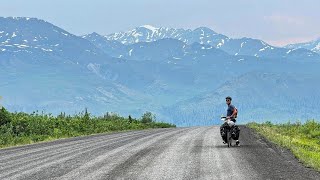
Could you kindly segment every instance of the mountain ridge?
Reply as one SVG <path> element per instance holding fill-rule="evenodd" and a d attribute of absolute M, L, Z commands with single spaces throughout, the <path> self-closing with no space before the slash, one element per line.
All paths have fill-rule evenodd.
<path fill-rule="evenodd" d="M 195 30 L 178 28 L 179 29 L 162 27 L 158 28 L 148 25 L 144 25 L 137 28 L 133 29 L 129 31 L 114 33 L 104 36 L 100 35 L 100 37 L 110 41 L 117 41 L 125 45 L 130 45 L 142 42 L 152 42 L 160 40 L 169 38 L 176 39 L 185 43 L 189 45 L 194 43 L 198 43 L 212 46 L 212 47 L 223 50 L 231 55 L 247 55 L 251 56 L 271 58 L 278 57 L 288 57 L 292 51 L 297 48 L 290 49 L 272 46 L 261 40 L 257 39 L 249 38 L 245 37 L 236 39 L 230 38 L 222 34 L 217 33 L 211 29 L 206 27 L 200 27 L 193 29 Z M 303 56 L 318 56 L 319 54 L 307 50 L 301 51 L 303 50 L 299 51 L 305 55 Z M 90 36 L 90 34 L 83 36 Z"/>
<path fill-rule="evenodd" d="M 288 48 L 295 48 L 293 49 L 302 48 L 307 49 L 312 51 L 316 53 L 320 53 L 320 36 L 319 38 L 308 42 L 297 43 L 295 44 L 290 44 L 283 47 Z"/>
<path fill-rule="evenodd" d="M 298 108 L 300 112 L 288 111 L 282 113 L 287 116 L 295 114 L 300 117 L 304 110 L 306 117 L 312 117 L 313 113 L 308 113 L 304 107 L 307 101 L 311 101 L 315 107 L 318 103 L 303 92 L 303 88 L 309 88 L 310 84 L 319 77 L 319 68 L 320 58 L 316 53 L 303 49 L 295 49 L 275 48 L 261 41 L 250 38 L 228 41 L 226 37 L 203 27 L 180 34 L 184 29 L 170 31 L 187 39 L 187 42 L 177 37 L 169 38 L 163 38 L 150 42 L 140 42 L 127 45 L 115 40 L 109 40 L 103 36 L 96 33 L 83 36 L 76 36 L 48 22 L 35 19 L 30 20 L 9 18 L 5 22 L 4 18 L 0 18 L 0 94 L 3 98 L 4 106 L 13 111 L 25 111 L 44 110 L 54 113 L 80 111 L 86 107 L 94 114 L 100 115 L 106 111 L 115 112 L 126 115 L 140 115 L 146 111 L 154 112 L 160 120 L 171 122 L 179 126 L 188 125 L 207 125 L 212 122 L 207 120 L 214 117 L 209 113 L 220 114 L 224 111 L 223 98 L 228 95 L 232 95 L 241 102 L 242 106 L 248 106 L 245 98 L 256 99 L 265 96 L 264 101 L 272 101 L 278 103 L 277 99 L 271 98 L 278 93 L 284 93 L 283 83 L 287 83 L 290 96 L 297 96 L 302 102 L 294 101 L 294 97 L 289 97 L 290 106 Z M 134 31 L 136 37 L 142 40 L 151 40 L 159 29 L 149 26 L 139 27 L 144 32 Z M 273 107 L 272 103 L 265 103 L 264 109 L 257 108 L 257 113 L 264 113 L 270 115 L 278 106 Z M 295 81 L 291 80 L 300 76 L 289 76 L 283 73 L 300 74 L 303 80 Z M 242 111 L 241 117 L 250 117 L 251 111 Z M 201 43 L 202 36 L 202 42 L 206 42 L 207 38 L 216 38 L 216 42 L 205 43 Z M 199 115 L 197 120 L 185 115 L 190 113 Z M 268 79 L 263 78 L 263 73 L 272 74 Z M 187 108 L 187 113 L 182 109 L 192 104 L 193 109 Z M 220 48 L 215 47 L 222 42 L 221 38 L 226 38 Z M 312 88 L 319 88 L 317 82 Z M 165 33 L 158 37 L 166 37 Z M 258 76 L 251 72 L 259 72 Z M 216 93 L 220 96 L 210 96 Z M 239 93 L 235 91 L 239 86 Z M 168 31 L 162 27 L 163 32 Z M 275 82 L 272 78 L 280 80 Z M 271 90 L 274 86 L 276 91 Z M 304 76 L 307 81 L 303 81 Z"/>

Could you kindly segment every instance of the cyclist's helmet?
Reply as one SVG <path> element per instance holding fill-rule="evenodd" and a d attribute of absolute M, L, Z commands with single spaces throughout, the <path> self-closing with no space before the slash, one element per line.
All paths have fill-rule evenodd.
<path fill-rule="evenodd" d="M 232 99 L 229 95 L 228 97 L 227 95 L 226 100 L 229 99 L 231 102 L 232 100 Z"/>

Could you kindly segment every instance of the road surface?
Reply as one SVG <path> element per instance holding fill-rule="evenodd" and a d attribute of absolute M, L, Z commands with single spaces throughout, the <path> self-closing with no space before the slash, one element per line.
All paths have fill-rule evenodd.
<path fill-rule="evenodd" d="M 320 179 L 320 173 L 305 167 L 286 150 L 280 149 L 256 136 L 245 126 L 241 127 L 241 147 L 228 147 L 222 143 L 219 133 L 219 127 L 213 126 L 211 127 L 199 127 L 144 130 L 73 138 L 56 141 L 0 150 L 0 179 L 73 179 L 153 179 L 179 179 L 183 180 L 190 179 L 293 179 Z"/>

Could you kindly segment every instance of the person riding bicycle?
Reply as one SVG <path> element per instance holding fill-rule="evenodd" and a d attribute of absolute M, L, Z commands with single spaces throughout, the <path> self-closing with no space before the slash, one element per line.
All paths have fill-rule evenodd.
<path fill-rule="evenodd" d="M 236 122 L 237 110 L 234 105 L 231 104 L 232 99 L 229 95 L 227 98 L 226 96 L 226 103 L 228 107 L 227 110 L 227 119 L 229 119 L 235 123 Z M 236 145 L 238 146 L 240 145 L 239 138 L 239 130 L 238 126 L 234 125 L 232 131 L 233 135 L 233 139 L 236 140 Z M 225 140 L 223 135 L 224 129 L 226 125 L 227 124 L 224 124 L 220 126 L 220 132 L 225 144 Z"/>

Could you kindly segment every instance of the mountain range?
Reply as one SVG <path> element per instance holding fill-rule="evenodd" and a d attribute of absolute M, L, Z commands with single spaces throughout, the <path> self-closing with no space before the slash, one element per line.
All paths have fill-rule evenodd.
<path fill-rule="evenodd" d="M 294 49 L 302 48 L 310 50 L 317 53 L 320 53 L 320 38 L 316 39 L 318 40 L 314 40 L 309 42 L 304 43 L 290 44 L 286 46 L 285 47 L 285 48 Z"/>
<path fill-rule="evenodd" d="M 294 51 L 297 47 L 289 48 L 281 48 L 272 46 L 261 40 L 249 38 L 244 38 L 236 39 L 230 38 L 224 35 L 217 33 L 210 29 L 205 27 L 200 27 L 193 30 L 188 29 L 186 30 L 182 29 L 164 28 L 156 28 L 148 25 L 139 27 L 127 32 L 123 32 L 111 34 L 106 36 L 100 37 L 95 33 L 87 35 L 84 37 L 92 41 L 95 37 L 100 40 L 104 38 L 112 42 L 117 41 L 123 44 L 128 45 L 137 43 L 142 42 L 151 42 L 166 38 L 175 39 L 183 42 L 187 44 L 199 43 L 201 44 L 208 45 L 214 48 L 220 49 L 232 55 L 244 55 L 260 57 L 291 57 L 297 55 Z M 298 55 L 309 56 L 317 56 L 318 54 L 313 53 L 307 50 L 300 49 Z"/>
<path fill-rule="evenodd" d="M 312 108 L 320 104 L 316 99 L 320 97 L 319 86 L 316 82 L 320 75 L 318 68 L 320 64 L 320 56 L 316 50 L 310 46 L 299 44 L 282 47 L 272 46 L 261 40 L 249 38 L 233 39 L 205 27 L 201 27 L 193 30 L 188 29 L 156 28 L 148 25 L 142 26 L 126 32 L 121 32 L 105 35 L 94 33 L 81 36 L 77 36 L 43 20 L 35 18 L 8 18 L 0 17 L 0 94 L 3 98 L 3 105 L 10 110 L 31 112 L 37 110 L 58 114 L 62 111 L 69 113 L 76 113 L 87 107 L 92 114 L 100 115 L 106 112 L 114 112 L 124 115 L 132 115 L 138 117 L 145 111 L 150 111 L 156 114 L 159 120 L 173 123 L 179 126 L 207 125 L 221 123 L 216 119 L 225 112 L 224 96 L 232 95 L 235 103 L 239 110 L 239 122 L 258 121 L 268 120 L 273 121 L 290 120 L 305 120 L 309 118 L 319 118 Z M 314 44 L 309 43 L 316 47 L 316 40 Z"/>

